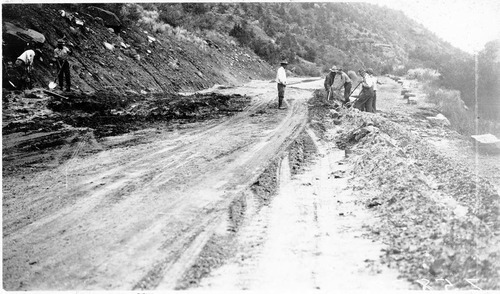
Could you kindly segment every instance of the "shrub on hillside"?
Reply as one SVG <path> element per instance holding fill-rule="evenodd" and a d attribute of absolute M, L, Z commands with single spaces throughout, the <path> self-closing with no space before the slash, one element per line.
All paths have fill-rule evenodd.
<path fill-rule="evenodd" d="M 174 27 L 180 26 L 182 23 L 184 16 L 183 9 L 181 5 L 179 4 L 173 4 L 171 5 L 165 5 L 161 6 L 160 10 L 159 19 L 164 22 Z"/>
<path fill-rule="evenodd" d="M 139 6 L 138 11 L 140 17 L 138 21 L 139 24 L 143 25 L 153 32 L 156 33 L 163 33 L 167 32 L 170 34 L 172 31 L 172 27 L 168 24 L 167 24 L 160 20 L 160 13 L 156 10 L 146 10 Z"/>
<path fill-rule="evenodd" d="M 431 87 L 426 87 L 428 101 L 437 105 L 439 111 L 448 118 L 453 128 L 462 134 L 469 135 L 474 134 L 475 125 L 474 118 L 474 113 L 467 108 L 460 95 L 460 92 L 456 90 L 451 90 L 435 89 Z"/>
<path fill-rule="evenodd" d="M 307 76 L 316 77 L 321 76 L 321 70 L 315 64 L 311 64 L 299 63 L 295 65 L 294 66 L 292 70 L 296 75 L 301 76 Z"/>
<path fill-rule="evenodd" d="M 415 79 L 422 82 L 432 82 L 436 81 L 440 78 L 441 74 L 436 70 L 435 69 L 423 68 L 415 68 L 417 69 L 412 69 L 408 70 L 407 75 L 406 75 L 408 79 Z"/>
<path fill-rule="evenodd" d="M 250 46 L 253 51 L 260 57 L 266 61 L 272 64 L 273 64 L 279 61 L 280 56 L 280 52 L 279 47 L 272 43 L 273 42 L 267 41 L 259 38 L 255 38 L 252 42 Z"/>
<path fill-rule="evenodd" d="M 254 34 L 252 30 L 249 28 L 247 23 L 245 22 L 240 23 L 242 24 L 236 23 L 232 29 L 229 33 L 229 35 L 237 39 L 241 45 L 247 46 L 251 43 L 254 38 Z"/>

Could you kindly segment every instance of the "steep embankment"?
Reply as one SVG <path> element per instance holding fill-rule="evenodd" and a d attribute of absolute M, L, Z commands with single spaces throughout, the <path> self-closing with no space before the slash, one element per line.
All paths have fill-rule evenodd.
<path fill-rule="evenodd" d="M 152 32 L 153 25 L 125 22 L 112 17 L 113 21 L 105 19 L 88 5 L 52 5 L 48 4 L 24 5 L 3 5 L 2 24 L 8 22 L 25 29 L 32 29 L 44 34 L 46 41 L 41 48 L 43 61 L 37 63 L 34 72 L 35 86 L 45 87 L 56 75 L 56 68 L 50 63 L 57 40 L 65 35 L 74 52 L 70 60 L 72 71 L 72 87 L 86 91 L 105 90 L 120 91 L 173 92 L 195 90 L 210 87 L 214 84 L 235 84 L 255 78 L 263 79 L 272 77 L 272 68 L 249 50 L 238 46 L 226 38 L 222 38 L 215 35 L 213 39 L 201 38 L 194 33 L 181 29 Z M 5 61 L 12 61 L 23 52 L 24 48 L 12 43 L 3 43 Z"/>

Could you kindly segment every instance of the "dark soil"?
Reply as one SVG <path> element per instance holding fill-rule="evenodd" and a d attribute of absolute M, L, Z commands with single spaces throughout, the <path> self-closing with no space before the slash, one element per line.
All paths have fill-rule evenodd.
<path fill-rule="evenodd" d="M 88 148 L 82 151 L 92 153 L 93 146 L 100 150 L 98 144 L 104 137 L 115 136 L 147 128 L 154 128 L 167 130 L 174 129 L 178 126 L 226 117 L 243 110 L 250 103 L 251 98 L 239 95 L 228 96 L 217 94 L 211 94 L 186 96 L 165 94 L 145 95 L 128 94 L 120 95 L 113 92 L 98 92 L 91 94 L 74 93 L 66 94 L 68 99 L 50 98 L 42 90 L 28 93 L 38 98 L 37 99 L 11 93 L 5 97 L 7 102 L 3 104 L 3 174 L 21 172 L 27 168 L 48 168 L 47 164 L 57 159 L 57 164 L 72 154 L 71 150 L 64 155 L 54 155 L 58 150 L 83 143 Z M 128 144 L 140 143 L 140 139 Z"/>

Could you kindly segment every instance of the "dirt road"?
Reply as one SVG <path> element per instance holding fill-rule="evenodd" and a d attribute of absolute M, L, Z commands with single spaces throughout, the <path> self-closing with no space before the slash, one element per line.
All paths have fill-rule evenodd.
<path fill-rule="evenodd" d="M 348 175 L 352 167 L 345 161 L 344 150 L 330 148 L 316 137 L 310 128 L 307 133 L 315 140 L 318 151 L 318 159 L 303 174 L 291 176 L 288 163 L 288 156 L 284 158 L 280 166 L 280 190 L 273 200 L 272 204 L 264 209 L 246 225 L 237 239 L 238 253 L 229 262 L 202 281 L 200 287 L 215 290 L 227 290 L 288 291 L 299 292 L 315 290 L 333 291 L 344 290 L 406 290 L 412 287 L 406 282 L 398 279 L 398 272 L 380 264 L 379 257 L 383 244 L 363 237 L 366 232 L 363 225 L 377 221 L 358 202 L 347 185 L 350 177 L 340 175 Z"/>
<path fill-rule="evenodd" d="M 175 133 L 151 133 L 156 139 L 153 143 L 103 151 L 93 156 L 82 158 L 75 156 L 55 171 L 41 172 L 29 178 L 4 178 L 4 199 L 15 199 L 3 216 L 4 232 L 4 288 L 10 290 L 130 289 L 135 288 L 151 289 L 161 283 L 167 287 L 173 287 L 211 233 L 225 223 L 230 203 L 253 183 L 271 160 L 282 152 L 284 144 L 298 135 L 307 122 L 307 100 L 320 81 L 308 86 L 287 88 L 287 110 L 276 110 L 275 83 L 265 82 L 254 82 L 235 90 L 220 90 L 236 92 L 253 97 L 253 102 L 245 111 L 219 124 L 210 123 L 196 128 L 181 130 Z"/>
<path fill-rule="evenodd" d="M 331 112 L 331 105 L 323 106 L 321 98 L 309 100 L 315 89 L 322 88 L 322 80 L 310 81 L 295 79 L 286 91 L 287 110 L 277 110 L 275 83 L 258 81 L 237 88 L 212 90 L 224 94 L 244 94 L 252 97 L 252 102 L 242 113 L 220 120 L 203 122 L 170 132 L 153 129 L 106 139 L 119 141 L 134 135 L 149 136 L 147 143 L 106 150 L 93 155 L 80 157 L 77 148 L 71 159 L 55 169 L 33 173 L 31 177 L 19 175 L 3 177 L 4 213 L 3 218 L 4 288 L 8 290 L 164 290 L 169 289 L 254 290 L 391 290 L 420 289 L 418 279 L 432 279 L 433 289 L 444 287 L 440 278 L 449 273 L 454 278 L 482 278 L 481 284 L 495 289 L 494 267 L 474 266 L 468 259 L 472 247 L 463 247 L 466 234 L 478 231 L 475 242 L 483 242 L 488 252 L 484 258 L 495 265 L 498 237 L 480 233 L 472 224 L 494 226 L 494 195 L 483 181 L 471 186 L 466 175 L 451 175 L 449 166 L 458 168 L 457 161 L 476 167 L 476 173 L 498 186 L 498 177 L 488 172 L 500 168 L 499 162 L 485 156 L 473 157 L 463 138 L 448 128 L 430 126 L 425 119 L 433 107 L 420 100 L 418 106 L 406 104 L 399 94 L 400 86 L 386 78 L 379 88 L 379 114 L 362 114 L 345 110 L 339 126 Z M 357 155 L 338 149 L 338 140 L 351 131 L 358 131 L 362 121 L 375 123 L 386 134 L 376 133 L 364 141 L 359 141 Z M 402 156 L 394 167 L 419 169 L 414 175 L 399 174 L 396 181 L 391 180 L 392 171 L 377 166 L 376 173 L 370 172 L 371 156 Z M 479 186 L 493 201 L 483 205 L 490 215 L 484 223 L 475 220 L 481 213 L 468 202 L 465 192 Z M 435 149 L 451 158 L 439 157 L 433 153 L 428 159 L 411 148 L 420 141 L 425 142 L 420 148 Z M 470 284 L 457 280 L 456 288 L 471 288 Z M 483 276 L 470 276 L 469 271 L 483 269 Z M 384 187 L 377 186 L 376 182 L 387 178 Z M 374 144 L 378 146 L 374 154 L 369 147 Z M 353 171 L 367 172 L 364 178 Z M 434 177 L 439 185 L 426 180 Z M 422 179 L 417 176 L 425 168 Z M 383 157 L 375 160 L 385 164 Z M 446 270 L 439 268 L 445 262 Z"/>

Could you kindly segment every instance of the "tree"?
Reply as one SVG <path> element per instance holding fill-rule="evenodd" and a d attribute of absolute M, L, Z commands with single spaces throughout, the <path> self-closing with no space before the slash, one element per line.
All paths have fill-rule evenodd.
<path fill-rule="evenodd" d="M 244 21 L 240 24 L 235 24 L 233 28 L 229 33 L 229 35 L 234 37 L 239 41 L 241 45 L 247 46 L 251 43 L 254 38 L 254 34 L 253 31 L 248 28 L 248 25 L 246 21 Z"/>

